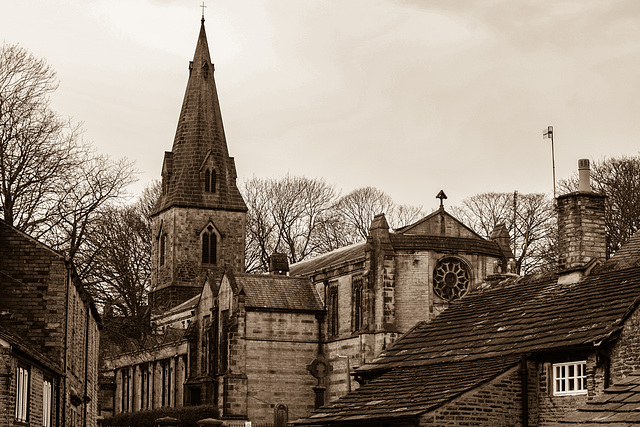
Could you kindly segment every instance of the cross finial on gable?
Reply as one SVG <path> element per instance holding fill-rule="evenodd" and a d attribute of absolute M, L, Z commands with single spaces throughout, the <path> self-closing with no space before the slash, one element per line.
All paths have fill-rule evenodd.
<path fill-rule="evenodd" d="M 440 199 L 440 209 L 444 209 L 444 207 L 443 200 L 447 199 L 447 197 L 443 190 L 439 190 L 441 191 L 437 194 L 436 198 Z"/>
<path fill-rule="evenodd" d="M 202 8 L 202 19 L 203 23 L 205 19 L 204 16 L 204 11 L 205 13 L 204 9 L 206 8 L 204 1 L 203 0 L 202 5 L 199 6 Z"/>

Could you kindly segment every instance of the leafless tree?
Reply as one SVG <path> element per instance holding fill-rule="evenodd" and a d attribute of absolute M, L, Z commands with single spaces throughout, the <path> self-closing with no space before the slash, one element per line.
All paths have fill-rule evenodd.
<path fill-rule="evenodd" d="M 157 180 L 146 187 L 135 203 L 116 206 L 112 205 L 104 208 L 96 219 L 93 231 L 87 238 L 83 250 L 93 258 L 85 267 L 84 282 L 95 301 L 104 311 L 106 327 L 111 335 L 133 341 L 141 345 L 151 333 L 148 306 L 148 294 L 151 284 L 151 251 L 152 237 L 150 213 L 160 194 L 160 185 Z"/>
<path fill-rule="evenodd" d="M 49 96 L 58 86 L 55 71 L 43 60 L 34 57 L 18 45 L 3 44 L 0 50 L 0 176 L 1 180 L 0 197 L 1 212 L 4 220 L 22 230 L 37 237 L 47 229 L 41 225 L 55 208 L 59 190 L 69 171 L 77 167 L 81 148 L 77 142 L 80 130 L 78 126 L 60 118 L 50 107 Z"/>
<path fill-rule="evenodd" d="M 125 193 L 128 186 L 136 180 L 133 165 L 125 159 L 114 161 L 105 156 L 96 155 L 90 152 L 86 154 L 75 170 L 69 171 L 61 188 L 56 202 L 55 209 L 46 220 L 50 231 L 43 237 L 53 248 L 66 252 L 76 265 L 80 276 L 84 277 L 85 271 L 89 269 L 92 262 L 92 255 L 85 245 L 89 236 L 96 233 L 95 227 L 98 223 L 98 220 L 111 205 L 120 202 Z"/>
<path fill-rule="evenodd" d="M 369 186 L 356 189 L 339 199 L 335 206 L 339 219 L 345 226 L 345 230 L 350 244 L 367 238 L 372 219 L 377 214 L 384 213 L 391 228 L 396 228 L 407 225 L 423 217 L 424 213 L 421 207 L 396 204 L 391 197 L 384 192 L 376 188 Z"/>
<path fill-rule="evenodd" d="M 611 256 L 635 233 L 640 229 L 640 156 L 623 156 L 607 158 L 593 162 L 591 166 L 591 183 L 593 191 L 607 196 L 605 207 L 605 223 L 607 250 L 607 257 Z M 578 187 L 578 176 L 575 175 L 565 180 L 561 180 L 559 184 L 561 193 L 575 191 Z"/>
<path fill-rule="evenodd" d="M 423 216 L 421 208 L 395 204 L 391 198 L 383 192 L 372 187 L 367 187 L 353 191 L 340 199 L 334 187 L 318 179 L 288 176 L 281 179 L 262 179 L 254 178 L 244 183 L 243 194 L 248 207 L 246 265 L 247 271 L 265 271 L 268 267 L 268 258 L 273 252 L 278 251 L 286 253 L 292 263 L 363 240 L 367 237 L 373 215 L 384 212 L 392 225 L 405 225 Z"/>
<path fill-rule="evenodd" d="M 544 194 L 521 194 L 515 193 L 483 193 L 464 199 L 461 206 L 452 208 L 452 212 L 464 223 L 470 227 L 483 237 L 488 238 L 496 225 L 503 223 L 507 226 L 512 240 L 512 250 L 514 254 L 517 273 L 530 273 L 536 270 L 552 268 L 555 261 L 556 218 L 551 198 Z"/>
<path fill-rule="evenodd" d="M 74 261 L 81 277 L 91 262 L 91 255 L 86 252 L 85 243 L 103 209 L 123 196 L 127 186 L 135 180 L 135 169 L 127 160 L 111 161 L 105 156 L 97 155 L 90 145 L 81 140 L 81 127 L 59 117 L 50 107 L 50 96 L 58 86 L 55 72 L 44 60 L 36 58 L 19 46 L 3 44 L 0 50 L 0 200 L 2 216 L 5 221 L 64 252 Z"/>
<path fill-rule="evenodd" d="M 265 270 L 268 266 L 268 256 L 277 251 L 286 253 L 293 264 L 315 254 L 320 253 L 321 248 L 319 232 L 324 227 L 324 223 L 331 214 L 331 207 L 337 195 L 334 187 L 319 179 L 287 176 L 281 179 L 266 179 L 252 178 L 244 183 L 244 196 L 249 209 L 247 232 L 247 271 Z"/>

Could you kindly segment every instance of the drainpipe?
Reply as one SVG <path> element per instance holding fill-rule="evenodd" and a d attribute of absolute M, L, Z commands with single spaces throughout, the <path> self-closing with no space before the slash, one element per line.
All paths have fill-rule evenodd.
<path fill-rule="evenodd" d="M 62 426 L 66 426 L 67 393 L 67 385 L 68 379 L 67 375 L 68 363 L 68 333 L 69 311 L 69 294 L 71 282 L 71 272 L 70 261 L 68 257 L 65 257 L 66 276 L 65 291 L 65 313 L 64 336 L 63 361 L 62 386 L 62 403 L 61 407 L 62 413 Z"/>
<path fill-rule="evenodd" d="M 84 422 L 84 426 L 87 427 L 87 407 L 89 403 L 88 394 L 88 373 L 89 351 L 89 327 L 90 307 L 85 307 L 86 311 L 85 334 L 85 357 L 84 364 L 85 362 L 84 371 L 84 394 L 83 398 L 84 404 L 84 416 L 83 414 Z"/>
<path fill-rule="evenodd" d="M 528 392 L 528 377 L 527 356 L 522 354 L 521 359 L 520 373 L 521 379 L 522 401 L 522 427 L 528 427 L 529 423 Z"/>

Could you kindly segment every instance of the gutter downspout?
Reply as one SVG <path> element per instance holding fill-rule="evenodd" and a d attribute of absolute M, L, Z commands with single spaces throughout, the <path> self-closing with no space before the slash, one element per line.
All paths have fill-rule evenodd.
<path fill-rule="evenodd" d="M 521 379 L 522 401 L 522 427 L 528 427 L 529 423 L 528 386 L 528 377 L 527 356 L 522 354 L 521 359 L 520 373 Z"/>
<path fill-rule="evenodd" d="M 69 289 L 71 282 L 71 277 L 69 261 L 68 257 L 65 257 L 66 276 L 65 293 L 65 314 L 64 337 L 63 363 L 62 388 L 62 403 L 61 407 L 62 411 L 62 426 L 66 426 L 67 391 L 67 380 L 68 358 L 68 334 L 69 312 Z"/>
<path fill-rule="evenodd" d="M 84 427 L 87 427 L 87 416 L 88 412 L 87 407 L 89 403 L 88 394 L 88 381 L 89 343 L 89 329 L 90 307 L 85 307 L 86 311 L 85 334 L 85 356 L 84 365 L 84 394 L 83 398 L 84 404 L 84 412 L 83 416 L 84 420 Z"/>

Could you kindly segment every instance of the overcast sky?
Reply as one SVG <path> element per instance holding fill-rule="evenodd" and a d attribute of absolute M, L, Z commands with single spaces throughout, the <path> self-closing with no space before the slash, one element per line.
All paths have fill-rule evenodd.
<path fill-rule="evenodd" d="M 566 178 L 577 169 L 577 159 L 638 154 L 640 133 L 640 2 L 636 0 L 472 0 L 210 0 L 205 10 L 207 34 L 213 60 L 230 155 L 235 157 L 240 181 L 250 177 L 278 177 L 288 174 L 321 177 L 345 193 L 368 184 L 384 190 L 399 203 L 422 205 L 429 211 L 438 207 L 436 195 L 441 188 L 448 194 L 447 207 L 475 194 L 489 191 L 552 192 L 551 145 L 541 135 L 548 124 L 555 127 L 556 178 Z M 164 151 L 170 151 L 200 24 L 200 0 L 84 0 L 28 1 L 2 0 L 0 11 L 0 38 L 9 43 L 17 43 L 53 65 L 61 83 L 52 100 L 56 111 L 84 123 L 85 135 L 102 153 L 134 160 L 141 173 L 135 192 L 152 179 L 159 178 Z"/>

